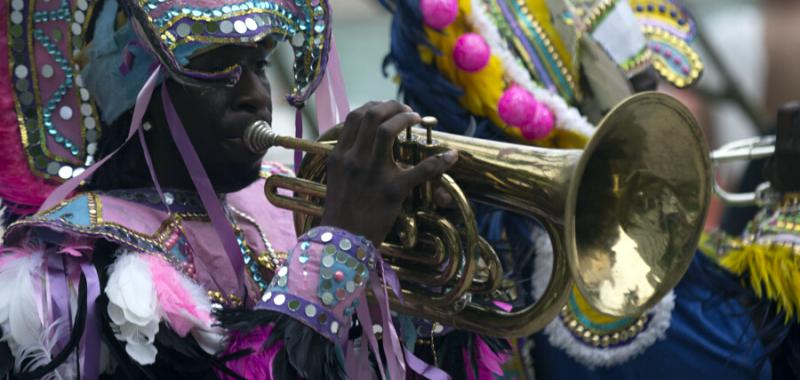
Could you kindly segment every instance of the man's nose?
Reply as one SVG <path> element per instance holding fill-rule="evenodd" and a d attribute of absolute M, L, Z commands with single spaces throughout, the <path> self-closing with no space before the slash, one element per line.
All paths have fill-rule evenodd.
<path fill-rule="evenodd" d="M 251 69 L 244 68 L 239 79 L 235 87 L 235 95 L 234 110 L 252 113 L 264 112 L 269 107 L 271 99 L 269 85 L 261 80 Z"/>

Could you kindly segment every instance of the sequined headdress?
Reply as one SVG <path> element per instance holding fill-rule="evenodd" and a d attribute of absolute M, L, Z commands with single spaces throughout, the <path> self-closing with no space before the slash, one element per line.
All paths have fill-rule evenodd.
<path fill-rule="evenodd" d="M 330 13 L 326 0 L 104 0 L 13 0 L 4 3 L 0 12 L 0 173 L 0 198 L 26 212 L 32 211 L 61 183 L 82 173 L 85 167 L 93 163 L 103 125 L 109 125 L 120 113 L 132 108 L 139 91 L 155 65 L 163 66 L 170 77 L 187 84 L 207 86 L 225 86 L 236 82 L 240 69 L 232 67 L 217 73 L 195 72 L 184 67 L 193 53 L 220 45 L 253 43 L 268 37 L 290 41 L 295 51 L 295 85 L 287 98 L 292 105 L 300 106 L 318 84 L 326 67 L 330 33 Z"/>
<path fill-rule="evenodd" d="M 600 100 L 604 103 L 599 107 L 605 109 L 634 92 L 629 80 L 652 64 L 663 77 L 678 87 L 688 86 L 699 77 L 702 67 L 697 55 L 688 45 L 694 35 L 694 25 L 686 11 L 673 1 L 567 0 L 383 0 L 395 14 L 392 29 L 392 47 L 389 60 L 397 70 L 402 90 L 411 106 L 439 117 L 443 128 L 451 132 L 474 134 L 481 137 L 554 147 L 581 147 L 592 132 L 593 126 L 585 117 L 588 102 Z"/>

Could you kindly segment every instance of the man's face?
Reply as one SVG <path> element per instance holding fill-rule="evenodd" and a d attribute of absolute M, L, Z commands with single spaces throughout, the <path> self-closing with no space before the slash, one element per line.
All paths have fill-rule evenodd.
<path fill-rule="evenodd" d="M 245 147 L 242 138 L 244 130 L 256 120 L 272 121 L 272 107 L 269 81 L 267 77 L 268 57 L 276 45 L 272 40 L 251 46 L 238 46 L 230 45 L 221 47 L 193 58 L 188 65 L 190 69 L 206 72 L 218 72 L 237 64 L 241 66 L 242 72 L 239 80 L 233 87 L 213 88 L 202 88 L 182 85 L 172 81 L 167 82 L 168 90 L 176 110 L 217 192 L 232 192 L 242 189 L 257 179 L 259 173 L 262 156 L 251 152 Z"/>

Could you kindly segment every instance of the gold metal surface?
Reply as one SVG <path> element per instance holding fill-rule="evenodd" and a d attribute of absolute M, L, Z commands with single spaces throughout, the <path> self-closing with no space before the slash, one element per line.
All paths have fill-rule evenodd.
<path fill-rule="evenodd" d="M 484 140 L 414 128 L 409 137 L 398 140 L 396 158 L 411 165 L 427 157 L 452 149 L 459 153 L 459 160 L 438 184 L 450 193 L 458 207 L 444 219 L 430 199 L 429 184 L 410 198 L 405 213 L 416 221 L 413 228 L 406 221 L 398 229 L 414 235 L 417 243 L 411 250 L 401 242 L 381 249 L 403 280 L 403 304 L 396 299 L 390 300 L 398 310 L 459 328 L 493 336 L 522 337 L 539 330 L 558 314 L 568 295 L 573 279 L 588 302 L 602 313 L 614 316 L 637 316 L 654 306 L 682 277 L 690 263 L 702 229 L 711 191 L 709 153 L 698 125 L 687 109 L 676 100 L 662 93 L 640 93 L 622 102 L 603 119 L 584 151 L 548 149 Z M 546 228 L 553 242 L 554 258 L 552 278 L 543 296 L 535 303 L 506 313 L 488 302 L 472 301 L 472 293 L 491 293 L 499 288 L 502 271 L 495 252 L 479 237 L 468 199 L 537 218 Z M 266 194 L 276 206 L 294 209 L 298 233 L 310 228 L 321 214 L 324 190 L 326 156 L 333 142 L 318 144 L 279 136 L 273 144 L 315 152 L 305 157 L 297 176 L 313 181 L 301 187 L 270 177 L 266 186 Z M 458 267 L 438 266 L 423 268 L 412 257 L 434 258 L 440 250 L 446 252 L 447 261 Z M 277 188 L 303 189 L 304 195 L 294 199 L 276 197 Z M 335 131 L 324 139 L 335 140 Z"/>

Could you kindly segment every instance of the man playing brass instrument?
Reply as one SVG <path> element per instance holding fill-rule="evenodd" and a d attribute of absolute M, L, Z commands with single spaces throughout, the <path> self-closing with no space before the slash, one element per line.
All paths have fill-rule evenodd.
<path fill-rule="evenodd" d="M 296 238 L 289 214 L 264 202 L 262 177 L 287 172 L 279 166 L 261 164 L 262 152 L 249 152 L 242 137 L 246 128 L 257 121 L 271 122 L 272 99 L 266 74 L 270 54 L 279 41 L 291 41 L 295 51 L 295 86 L 287 100 L 300 108 L 323 76 L 330 44 L 330 15 L 327 1 L 135 0 L 9 1 L 0 9 L 2 146 L 0 195 L 18 216 L 5 232 L 0 261 L 0 374 L 14 378 L 78 378 L 295 379 L 404 377 L 406 371 L 427 371 L 427 376 L 442 375 L 404 351 L 392 323 L 385 296 L 376 292 L 376 302 L 366 301 L 365 288 L 391 287 L 393 277 L 375 248 L 386 236 L 408 192 L 417 185 L 444 172 L 458 158 L 452 151 L 433 156 L 410 168 L 396 165 L 391 148 L 399 132 L 419 122 L 421 117 L 399 102 L 372 102 L 350 113 L 329 162 L 329 191 L 321 226 Z M 349 334 L 355 317 L 370 327 L 373 314 L 383 329 L 381 348 L 371 328 Z"/>

